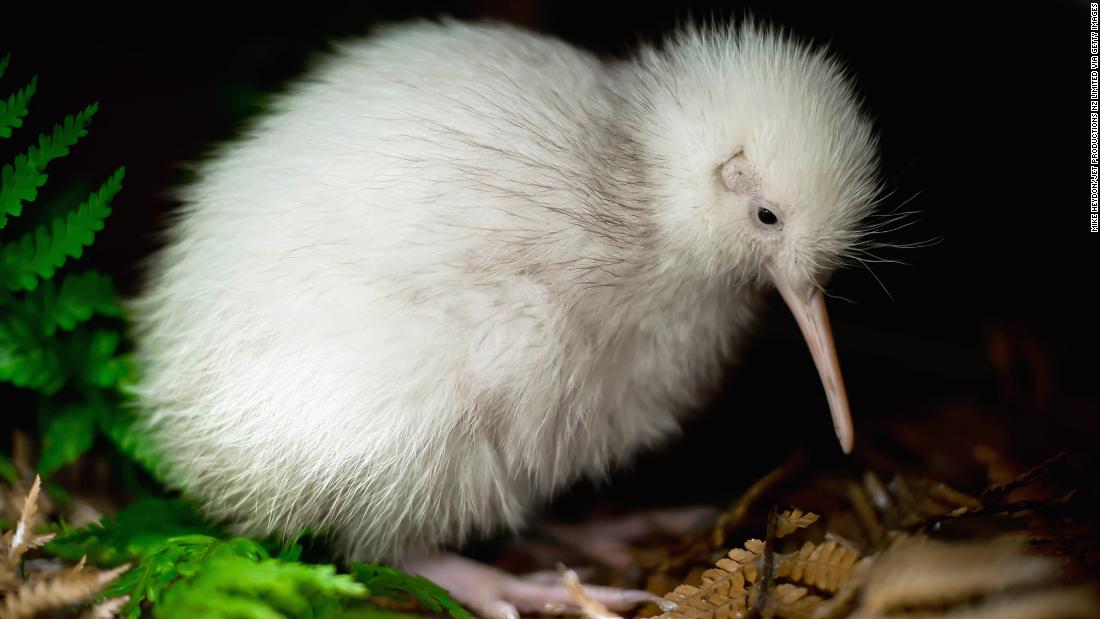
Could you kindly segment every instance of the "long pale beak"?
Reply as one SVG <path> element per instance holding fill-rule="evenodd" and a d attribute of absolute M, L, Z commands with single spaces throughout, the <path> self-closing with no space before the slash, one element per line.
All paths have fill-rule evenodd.
<path fill-rule="evenodd" d="M 844 453 L 850 453 L 854 443 L 854 431 L 847 397 L 822 292 L 812 285 L 801 289 L 796 289 L 769 267 L 768 271 L 776 287 L 794 316 L 807 343 L 824 387 L 833 419 L 834 428 Z"/>

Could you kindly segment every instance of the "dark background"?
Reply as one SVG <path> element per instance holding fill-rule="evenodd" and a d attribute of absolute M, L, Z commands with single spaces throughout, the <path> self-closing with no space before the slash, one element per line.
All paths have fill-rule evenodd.
<path fill-rule="evenodd" d="M 378 3 L 293 3 L 286 8 L 166 3 L 142 9 L 99 12 L 47 6 L 26 14 L 7 13 L 0 25 L 0 51 L 14 56 L 0 93 L 11 93 L 34 74 L 41 76 L 28 127 L 1 148 L 4 162 L 27 146 L 32 135 L 95 100 L 101 111 L 72 156 L 50 166 L 51 177 L 97 184 L 119 164 L 128 166 L 125 187 L 88 260 L 113 274 L 127 293 L 139 286 L 140 259 L 156 247 L 156 233 L 173 204 L 167 190 L 187 177 L 182 167 L 217 140 L 230 138 L 262 97 L 296 75 L 327 40 L 367 32 L 374 22 L 444 14 L 515 22 L 611 56 L 623 56 L 639 41 L 658 38 L 682 19 L 754 13 L 829 46 L 852 68 L 880 131 L 885 176 L 893 193 L 883 208 L 918 211 L 911 225 L 888 236 L 894 243 L 936 242 L 929 247 L 883 252 L 910 265 L 874 265 L 891 298 L 867 270 L 853 269 L 836 275 L 829 290 L 854 302 L 831 301 L 833 323 L 859 433 L 858 462 L 891 459 L 936 468 L 940 451 L 949 459 L 987 442 L 1037 460 L 1064 447 L 1087 452 L 1097 437 L 1095 280 L 1098 237 L 1088 233 L 1088 10 L 1086 2 L 958 3 L 693 2 L 660 4 L 482 0 L 452 3 L 410 1 Z M 654 502 L 672 500 L 654 491 L 656 483 L 688 477 L 712 478 L 703 471 L 721 466 L 732 493 L 798 449 L 810 449 L 815 465 L 841 464 L 823 394 L 806 349 L 789 314 L 777 303 L 712 408 L 687 433 L 685 440 L 620 474 L 607 497 Z M 675 501 L 707 500 L 707 484 L 685 488 Z M 583 503 L 597 491 L 581 488 L 572 495 Z"/>

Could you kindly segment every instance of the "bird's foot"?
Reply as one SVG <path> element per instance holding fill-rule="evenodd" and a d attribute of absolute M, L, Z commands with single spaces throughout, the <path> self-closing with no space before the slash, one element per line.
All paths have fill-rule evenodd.
<path fill-rule="evenodd" d="M 560 579 L 550 580 L 543 575 L 532 578 L 515 576 L 494 568 L 454 554 L 442 553 L 406 562 L 401 567 L 409 572 L 422 575 L 448 590 L 451 596 L 484 619 L 518 619 L 521 613 L 539 613 L 556 612 L 577 607 L 578 601 L 575 595 Z M 625 610 L 644 602 L 658 602 L 659 598 L 648 592 L 597 586 L 582 586 L 586 595 L 612 610 Z"/>

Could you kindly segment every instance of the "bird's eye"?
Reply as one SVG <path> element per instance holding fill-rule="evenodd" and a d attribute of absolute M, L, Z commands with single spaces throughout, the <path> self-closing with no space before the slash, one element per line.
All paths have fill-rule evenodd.
<path fill-rule="evenodd" d="M 770 210 L 764 207 L 759 207 L 757 211 L 757 218 L 762 223 L 770 226 L 776 224 L 778 221 L 778 217 Z"/>

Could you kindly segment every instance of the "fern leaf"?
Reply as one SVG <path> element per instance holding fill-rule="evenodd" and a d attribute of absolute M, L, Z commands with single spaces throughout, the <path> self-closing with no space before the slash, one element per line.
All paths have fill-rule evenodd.
<path fill-rule="evenodd" d="M 156 477 L 159 470 L 160 455 L 152 442 L 147 440 L 135 427 L 137 416 L 131 409 L 121 406 L 114 406 L 108 413 L 99 419 L 99 428 L 101 433 L 109 439 L 124 454 Z M 120 382 L 120 387 L 125 387 Z"/>
<path fill-rule="evenodd" d="M 41 226 L 16 241 L 3 245 L 0 260 L 0 283 L 10 290 L 33 290 L 37 287 L 39 279 L 48 279 L 70 258 L 79 258 L 94 239 L 95 233 L 102 229 L 105 218 L 111 214 L 110 202 L 120 189 L 125 170 L 120 167 L 114 174 L 74 210 L 53 220 L 50 226 Z"/>
<path fill-rule="evenodd" d="M 25 87 L 9 96 L 6 101 L 0 99 L 0 138 L 10 138 L 12 134 L 12 129 L 22 127 L 24 117 L 29 113 L 29 103 L 36 91 L 37 85 L 37 77 L 35 75 Z"/>
<path fill-rule="evenodd" d="M 38 317 L 43 334 L 51 338 L 58 330 L 70 331 L 77 325 L 88 320 L 95 314 L 107 316 L 118 316 L 122 313 L 117 301 L 115 288 L 111 279 L 105 275 L 92 270 L 84 273 L 67 275 L 58 287 L 53 280 L 46 280 L 33 292 L 25 296 L 23 301 L 31 315 Z"/>
<path fill-rule="evenodd" d="M 97 110 L 97 104 L 92 104 L 78 114 L 68 116 L 63 123 L 55 126 L 52 133 L 40 135 L 38 144 L 29 148 L 26 153 L 18 156 L 12 164 L 5 165 L 0 173 L 0 230 L 5 226 L 9 216 L 17 216 L 21 214 L 24 202 L 31 202 L 36 199 L 38 190 L 47 180 L 45 169 L 50 161 L 68 155 L 70 147 L 87 134 L 87 126 Z"/>
<path fill-rule="evenodd" d="M 72 606 L 84 603 L 95 595 L 105 585 L 116 579 L 125 567 L 103 572 L 93 569 L 83 569 L 79 565 L 76 569 L 63 571 L 51 576 L 27 583 L 6 597 L 0 605 L 0 616 L 10 619 L 29 619 L 42 616 L 47 611 L 68 611 Z"/>
<path fill-rule="evenodd" d="M 118 385 L 122 379 L 131 373 L 132 367 L 129 357 L 116 355 L 121 336 L 118 331 L 99 330 L 94 332 L 88 352 L 84 375 L 84 379 L 87 383 L 104 388 L 112 388 Z"/>
<path fill-rule="evenodd" d="M 121 610 L 122 616 L 132 619 L 140 617 L 142 602 L 154 603 L 157 617 L 260 617 L 315 616 L 337 610 L 343 602 L 364 598 L 367 588 L 347 574 L 337 574 L 334 566 L 296 563 L 272 559 L 264 548 L 253 541 L 241 538 L 225 541 L 205 535 L 187 535 L 170 538 L 144 557 L 139 565 L 121 578 L 102 595 L 109 597 L 130 594 L 130 599 Z"/>
<path fill-rule="evenodd" d="M 0 381 L 7 382 L 19 387 L 34 389 L 46 394 L 52 394 L 59 390 L 66 381 L 66 374 L 59 355 L 55 349 L 42 343 L 33 325 L 19 312 L 7 310 L 0 314 Z"/>
<path fill-rule="evenodd" d="M 472 619 L 470 613 L 458 603 L 452 599 L 447 591 L 424 577 L 409 575 L 395 568 L 376 564 L 354 563 L 352 567 L 352 573 L 357 581 L 366 586 L 372 596 L 383 597 L 402 601 L 412 597 L 426 609 L 434 613 L 446 613 L 455 619 Z"/>
<path fill-rule="evenodd" d="M 732 549 L 727 556 L 716 563 L 716 567 L 703 572 L 700 586 L 681 585 L 664 597 L 676 607 L 660 615 L 658 619 L 723 619 L 743 616 L 750 606 L 749 593 L 745 583 L 754 583 L 759 575 L 756 564 L 763 550 L 763 542 L 752 538 L 745 543 L 744 549 Z"/>
<path fill-rule="evenodd" d="M 114 619 L 117 617 L 119 610 L 127 601 L 127 597 L 123 596 L 114 598 L 106 599 L 94 605 L 79 617 L 79 619 Z"/>
<path fill-rule="evenodd" d="M 816 610 L 822 605 L 823 601 L 821 597 L 810 594 L 806 588 L 784 583 L 776 586 L 769 596 L 763 610 L 762 615 L 766 617 L 779 617 L 783 619 L 813 619 Z"/>
<path fill-rule="evenodd" d="M 23 504 L 17 524 L 16 529 L 10 537 L 5 536 L 6 547 L 4 549 L 3 557 L 9 565 L 17 564 L 21 556 L 30 546 L 29 542 L 33 534 L 33 530 L 38 518 L 38 503 L 41 484 L 41 478 L 37 475 L 32 485 L 24 499 Z"/>
<path fill-rule="evenodd" d="M 191 504 L 181 499 L 158 499 L 141 500 L 130 505 L 112 517 L 105 517 L 98 522 L 75 529 L 64 528 L 58 537 L 46 547 L 46 551 L 56 556 L 72 560 L 87 556 L 89 561 L 98 565 L 118 565 L 148 555 L 171 538 L 187 535 L 199 535 L 214 536 L 218 532 L 202 520 L 197 511 Z"/>
<path fill-rule="evenodd" d="M 41 453 L 36 468 L 41 475 L 48 476 L 66 464 L 74 461 L 90 449 L 94 441 L 96 433 L 96 419 L 98 412 L 97 403 L 89 402 L 82 405 L 69 405 L 56 414 L 48 416 L 42 434 L 42 442 Z"/>
<path fill-rule="evenodd" d="M 9 65 L 10 61 L 10 54 L 6 54 L 3 58 L 0 58 L 0 78 L 5 74 L 6 70 Z"/>
<path fill-rule="evenodd" d="M 0 292 L 0 306 L 7 306 L 0 314 L 0 382 L 8 382 L 17 386 L 37 390 L 46 395 L 54 394 L 72 378 L 88 386 L 103 388 L 120 387 L 133 373 L 134 369 L 130 358 L 116 353 L 122 336 L 116 331 L 101 329 L 93 331 L 77 330 L 66 338 L 46 337 L 43 333 L 42 326 L 34 323 L 36 317 L 23 305 L 12 305 L 11 298 Z"/>
<path fill-rule="evenodd" d="M 811 512 L 804 512 L 796 507 L 785 511 L 777 517 L 775 536 L 781 538 L 792 533 L 798 529 L 808 527 L 818 520 L 820 516 Z"/>
<path fill-rule="evenodd" d="M 101 594 L 106 598 L 128 595 L 130 599 L 120 611 L 120 615 L 128 619 L 139 619 L 143 602 L 154 603 L 161 599 L 166 591 L 185 575 L 193 575 L 201 569 L 208 556 L 220 548 L 222 552 L 251 556 L 257 559 L 268 557 L 263 548 L 249 540 L 237 539 L 233 545 L 208 535 L 195 534 L 168 538 L 143 557 L 138 565 L 122 576 Z"/>
<path fill-rule="evenodd" d="M 368 589 L 346 574 L 337 574 L 334 565 L 314 565 L 267 559 L 256 561 L 246 557 L 228 555 L 209 560 L 195 576 L 170 588 L 156 608 L 156 616 L 163 619 L 191 619 L 195 617 L 306 617 L 337 609 L 343 600 L 364 598 Z"/>
<path fill-rule="evenodd" d="M 816 546 L 811 542 L 806 542 L 798 552 L 780 556 L 776 565 L 776 576 L 812 586 L 824 591 L 836 591 L 838 587 L 850 579 L 859 556 L 857 552 L 830 540 Z"/>

